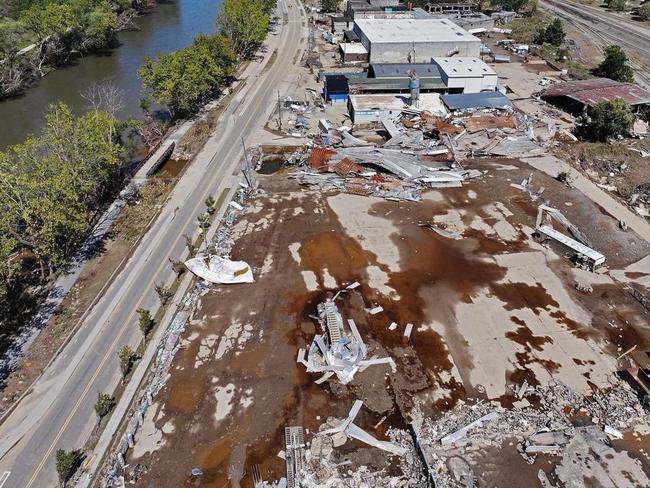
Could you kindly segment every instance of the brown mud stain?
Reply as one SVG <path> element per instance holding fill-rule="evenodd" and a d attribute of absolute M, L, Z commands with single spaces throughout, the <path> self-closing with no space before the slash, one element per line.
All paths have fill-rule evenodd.
<path fill-rule="evenodd" d="M 549 311 L 549 307 L 558 308 L 559 304 L 546 290 L 542 284 L 538 282 L 534 286 L 524 283 L 506 283 L 500 284 L 494 283 L 490 285 L 490 290 L 499 300 L 503 302 L 505 310 L 529 309 L 537 315 L 543 310 Z"/>

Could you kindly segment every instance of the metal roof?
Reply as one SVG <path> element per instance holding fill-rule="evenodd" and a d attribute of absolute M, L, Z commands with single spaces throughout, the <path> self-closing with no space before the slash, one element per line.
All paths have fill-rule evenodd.
<path fill-rule="evenodd" d="M 440 73 L 437 65 L 432 63 L 374 63 L 370 65 L 370 71 L 373 73 L 375 78 L 409 78 L 409 71 L 414 70 L 420 78 L 440 78 Z"/>
<path fill-rule="evenodd" d="M 486 92 L 466 94 L 452 94 L 442 95 L 441 98 L 445 105 L 451 110 L 476 109 L 490 108 L 501 109 L 508 109 L 512 108 L 512 103 L 505 95 L 496 91 L 494 92 Z"/>
<path fill-rule="evenodd" d="M 360 43 L 340 43 L 339 46 L 341 50 L 344 54 L 368 54 L 368 52 L 364 46 Z"/>
<path fill-rule="evenodd" d="M 439 67 L 440 71 L 452 78 L 459 77 L 480 77 L 488 75 L 496 76 L 495 71 L 483 61 L 481 59 L 474 57 L 437 57 L 432 59 Z"/>
<path fill-rule="evenodd" d="M 471 41 L 480 43 L 480 40 L 455 24 L 447 19 L 355 19 L 355 23 L 358 28 L 371 43 L 421 43 Z"/>
<path fill-rule="evenodd" d="M 548 87 L 543 94 L 544 97 L 555 97 L 568 96 L 577 92 L 587 90 L 612 86 L 618 84 L 616 81 L 605 78 L 593 78 L 595 79 L 569 81 L 565 82 L 556 83 Z"/>
<path fill-rule="evenodd" d="M 329 94 L 342 93 L 348 94 L 349 90 L 348 81 L 346 77 L 342 74 L 337 74 L 333 75 L 325 75 L 325 86 Z"/>
<path fill-rule="evenodd" d="M 570 97 L 588 106 L 593 106 L 600 102 L 605 102 L 620 98 L 624 100 L 629 105 L 635 105 L 650 104 L 650 92 L 637 85 L 631 84 L 621 84 L 619 85 L 582 91 L 571 95 Z"/>
<path fill-rule="evenodd" d="M 620 98 L 630 105 L 650 104 L 650 91 L 631 83 L 622 83 L 604 78 L 597 78 L 592 80 L 584 80 L 560 83 L 551 86 L 545 90 L 541 97 L 545 98 L 568 97 L 590 107 L 595 105 L 600 102 L 605 102 Z"/>

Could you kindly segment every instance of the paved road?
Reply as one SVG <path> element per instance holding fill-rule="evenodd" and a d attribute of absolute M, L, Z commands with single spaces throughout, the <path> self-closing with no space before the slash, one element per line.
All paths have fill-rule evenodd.
<path fill-rule="evenodd" d="M 218 129 L 175 187 L 168 203 L 131 258 L 65 349 L 36 384 L 31 394 L 26 397 L 0 428 L 0 481 L 2 488 L 25 488 L 55 486 L 56 478 L 53 459 L 56 448 L 72 449 L 81 447 L 95 426 L 93 406 L 98 391 L 112 391 L 119 382 L 117 351 L 125 344 L 136 345 L 140 339 L 135 310 L 141 307 L 154 309 L 157 304 L 154 283 L 169 283 L 173 278 L 168 258 L 177 259 L 184 251 L 184 234 L 192 235 L 197 227 L 196 216 L 203 210 L 205 198 L 209 195 L 217 196 L 233 184 L 233 174 L 238 172 L 241 155 L 241 139 L 265 122 L 270 111 L 280 83 L 291 74 L 295 52 L 304 45 L 303 12 L 294 0 L 285 0 L 289 21 L 271 42 L 279 44 L 281 53 L 266 72 L 254 65 L 245 87 L 234 99 L 226 112 Z M 7 479 L 3 472 L 11 472 Z"/>
<path fill-rule="evenodd" d="M 540 0 L 540 7 L 567 21 L 594 39 L 599 46 L 603 47 L 613 44 L 620 45 L 629 54 L 635 53 L 640 59 L 650 60 L 650 29 L 643 26 L 619 14 L 605 11 L 596 7 L 581 4 L 567 0 Z M 635 70 L 639 83 L 650 86 L 650 77 L 647 72 L 647 67 L 632 60 L 631 64 Z"/>

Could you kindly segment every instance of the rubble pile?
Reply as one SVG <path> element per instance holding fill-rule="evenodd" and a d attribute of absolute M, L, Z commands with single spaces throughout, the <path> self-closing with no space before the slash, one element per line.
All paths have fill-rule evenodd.
<path fill-rule="evenodd" d="M 424 417 L 418 403 L 412 412 L 412 427 L 429 472 L 438 487 L 458 486 L 458 482 L 472 476 L 471 469 L 474 453 L 485 448 L 502 446 L 504 442 L 516 439 L 519 452 L 531 465 L 537 454 L 548 454 L 561 455 L 576 436 L 583 435 L 584 428 L 595 429 L 602 433 L 602 437 L 619 438 L 623 436 L 621 432 L 645 421 L 646 413 L 633 390 L 626 383 L 616 380 L 609 389 L 595 391 L 589 396 L 579 394 L 558 380 L 552 380 L 544 386 L 530 386 L 526 383 L 513 388 L 514 395 L 520 399 L 509 409 L 504 408 L 497 403 L 481 401 L 471 404 L 461 401 L 454 408 L 435 419 Z M 393 442 L 414 451 L 410 433 L 399 429 L 391 429 L 388 433 Z M 407 464 L 406 455 L 402 461 L 404 472 L 417 476 L 416 472 Z M 460 458 L 469 471 L 461 469 L 449 461 Z"/>
<path fill-rule="evenodd" d="M 412 488 L 420 485 L 414 483 L 415 478 L 409 475 L 411 472 L 418 473 L 422 471 L 420 463 L 416 456 L 412 445 L 408 448 L 408 441 L 405 440 L 406 454 L 400 458 L 401 464 L 411 467 L 401 476 L 391 476 L 383 469 L 372 471 L 368 466 L 352 467 L 352 463 L 337 453 L 337 449 L 343 446 L 347 441 L 347 437 L 343 435 L 329 435 L 325 432 L 338 428 L 342 420 L 331 417 L 319 427 L 319 432 L 315 433 L 308 448 L 305 452 L 305 468 L 300 479 L 302 487 L 337 488 L 349 487 L 386 488 Z"/>

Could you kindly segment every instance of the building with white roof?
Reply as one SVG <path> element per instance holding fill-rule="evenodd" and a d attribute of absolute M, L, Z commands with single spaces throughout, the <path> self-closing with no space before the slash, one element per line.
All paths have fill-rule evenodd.
<path fill-rule="evenodd" d="M 376 19 L 364 18 L 355 20 L 354 30 L 359 37 L 361 42 L 369 53 L 369 62 L 374 63 L 416 63 L 429 62 L 432 57 L 441 57 L 455 55 L 466 57 L 479 55 L 481 41 L 477 38 L 447 19 L 420 18 L 408 19 Z"/>
<path fill-rule="evenodd" d="M 438 66 L 441 78 L 451 93 L 479 93 L 485 91 L 495 91 L 497 87 L 497 74 L 492 68 L 479 58 L 473 57 L 455 57 L 435 57 L 431 60 Z"/>

